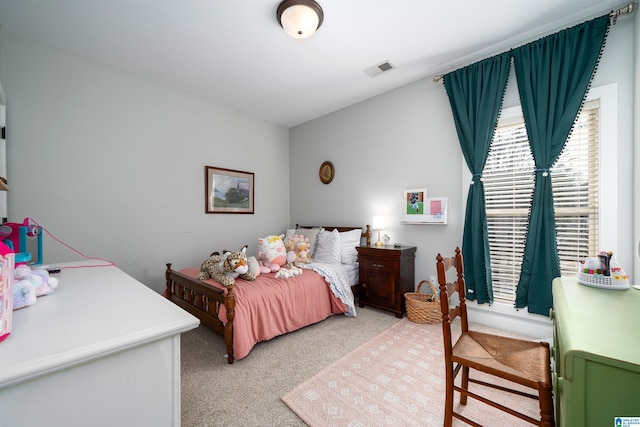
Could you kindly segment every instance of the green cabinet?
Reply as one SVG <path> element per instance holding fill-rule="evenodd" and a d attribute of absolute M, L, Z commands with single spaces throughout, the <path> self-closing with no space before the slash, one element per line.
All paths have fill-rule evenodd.
<path fill-rule="evenodd" d="M 557 426 L 595 426 L 614 426 L 615 417 L 640 417 L 640 291 L 633 288 L 625 290 L 613 290 L 593 288 L 579 284 L 575 279 L 557 278 L 553 282 L 554 307 L 551 314 L 554 325 L 554 345 L 552 355 L 552 363 Z"/>

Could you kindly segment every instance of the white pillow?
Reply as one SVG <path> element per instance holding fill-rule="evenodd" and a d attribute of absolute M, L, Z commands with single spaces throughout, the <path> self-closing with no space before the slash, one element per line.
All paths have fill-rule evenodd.
<path fill-rule="evenodd" d="M 360 246 L 361 242 L 362 229 L 356 229 L 345 232 L 340 232 L 340 256 L 342 264 L 353 264 L 357 262 L 357 253 L 356 246 Z"/>
<path fill-rule="evenodd" d="M 333 264 L 341 264 L 340 251 L 340 235 L 337 229 L 332 230 L 334 231 L 321 230 L 318 234 L 316 241 L 316 248 L 313 257 L 313 261 L 322 263 Z"/>

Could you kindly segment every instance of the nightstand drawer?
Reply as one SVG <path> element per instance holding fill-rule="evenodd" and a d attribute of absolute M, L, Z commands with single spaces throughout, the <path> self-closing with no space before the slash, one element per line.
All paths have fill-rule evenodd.
<path fill-rule="evenodd" d="M 394 273 L 398 268 L 399 264 L 399 260 L 382 259 L 378 259 L 372 258 L 362 257 L 359 262 L 360 262 L 360 268 L 371 272 Z"/>

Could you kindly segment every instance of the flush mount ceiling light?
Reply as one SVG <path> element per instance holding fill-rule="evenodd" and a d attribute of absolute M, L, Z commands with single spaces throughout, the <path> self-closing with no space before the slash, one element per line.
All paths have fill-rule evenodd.
<path fill-rule="evenodd" d="M 315 0 L 283 0 L 277 8 L 277 18 L 279 23 L 288 35 L 297 39 L 303 39 L 312 36 L 315 32 L 322 25 L 323 19 L 323 11 L 320 5 Z"/>

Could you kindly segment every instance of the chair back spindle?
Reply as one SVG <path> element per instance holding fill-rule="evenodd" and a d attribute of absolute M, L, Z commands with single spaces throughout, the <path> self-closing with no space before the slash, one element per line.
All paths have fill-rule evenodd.
<path fill-rule="evenodd" d="M 465 284 L 463 268 L 463 260 L 461 250 L 457 246 L 454 257 L 444 258 L 439 252 L 436 258 L 437 275 L 440 294 L 441 308 L 443 316 L 443 322 L 447 322 L 450 325 L 459 315 L 461 324 L 461 328 L 463 332 L 468 332 L 468 324 L 465 293 Z M 456 280 L 453 282 L 447 282 L 447 272 L 454 266 L 456 270 Z M 457 294 L 458 298 L 458 304 L 454 307 L 450 306 L 450 297 Z M 444 331 L 446 336 L 448 331 Z"/>

